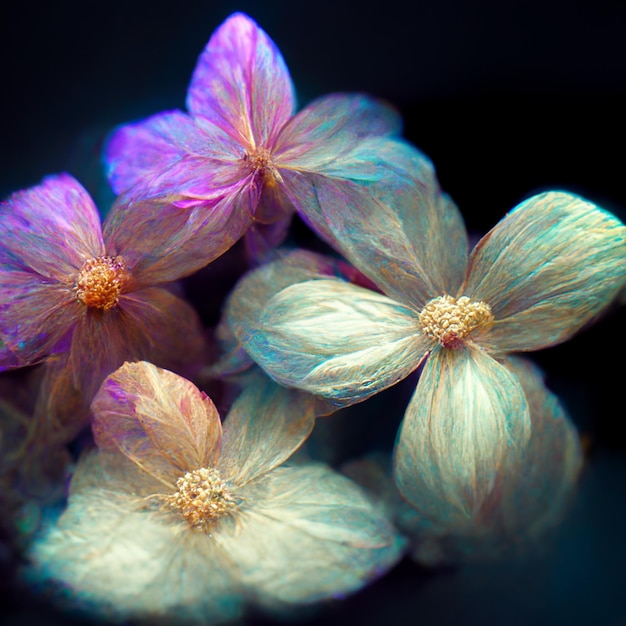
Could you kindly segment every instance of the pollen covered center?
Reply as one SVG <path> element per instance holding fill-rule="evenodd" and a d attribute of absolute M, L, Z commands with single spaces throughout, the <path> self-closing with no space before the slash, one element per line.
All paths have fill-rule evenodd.
<path fill-rule="evenodd" d="M 472 301 L 468 296 L 463 296 L 458 299 L 448 295 L 444 295 L 428 302 L 421 312 L 419 318 L 422 329 L 426 334 L 440 343 L 443 347 L 455 349 L 461 348 L 464 344 L 463 338 L 476 329 L 489 327 L 494 321 L 490 306 L 483 301 Z"/>
<path fill-rule="evenodd" d="M 272 184 L 276 182 L 283 182 L 280 174 L 274 165 L 271 152 L 267 148 L 261 147 L 257 147 L 247 151 L 244 155 L 243 160 L 248 169 L 254 173 L 260 175 L 265 183 Z"/>
<path fill-rule="evenodd" d="M 85 262 L 79 271 L 74 290 L 76 299 L 88 307 L 103 310 L 110 310 L 118 304 L 120 294 L 128 278 L 125 261 L 122 256 L 99 256 Z"/>
<path fill-rule="evenodd" d="M 215 521 L 233 512 L 237 507 L 237 503 L 217 470 L 210 468 L 202 468 L 187 473 L 176 481 L 177 492 L 168 498 L 168 503 L 179 512 L 189 525 L 200 530 L 205 530 Z"/>

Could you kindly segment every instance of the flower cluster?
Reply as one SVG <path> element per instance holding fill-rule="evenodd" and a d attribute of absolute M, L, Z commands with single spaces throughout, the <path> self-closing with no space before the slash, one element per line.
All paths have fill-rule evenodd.
<path fill-rule="evenodd" d="M 187 94 L 187 111 L 168 111 L 114 130 L 105 148 L 106 171 L 117 198 L 102 224 L 90 195 L 68 173 L 48 177 L 38 186 L 14 194 L 0 206 L 0 370 L 23 370 L 29 401 L 0 401 L 0 465 L 3 497 L 18 519 L 26 504 L 45 514 L 40 528 L 23 533 L 29 550 L 25 578 L 48 588 L 58 602 L 115 619 L 151 617 L 214 623 L 235 619 L 249 605 L 280 612 L 353 592 L 391 568 L 405 554 L 428 564 L 491 557 L 535 542 L 563 519 L 583 460 L 576 431 L 535 365 L 515 354 L 563 343 L 619 299 L 626 286 L 626 227 L 613 215 L 576 195 L 553 190 L 526 199 L 480 240 L 471 252 L 460 211 L 440 188 L 431 161 L 401 137 L 401 119 L 390 106 L 362 94 L 325 96 L 296 112 L 294 89 L 280 51 L 249 17 L 236 13 L 218 27 L 200 57 Z M 370 398 L 414 373 L 420 374 L 388 458 L 362 462 L 352 480 L 318 460 L 309 438 L 321 417 Z M 178 282 L 214 261 L 242 239 L 250 267 L 227 298 L 219 326 L 206 328 Z M 332 256 L 286 246 L 294 212 L 332 252 Z M 58 501 L 63 472 L 72 473 L 69 494 L 55 517 L 45 507 Z"/>

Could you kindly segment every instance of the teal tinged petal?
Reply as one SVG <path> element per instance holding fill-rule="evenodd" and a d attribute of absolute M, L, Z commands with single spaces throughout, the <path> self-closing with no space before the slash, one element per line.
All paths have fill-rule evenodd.
<path fill-rule="evenodd" d="M 480 241 L 472 254 L 468 279 L 462 290 L 464 294 L 490 304 L 496 322 L 485 339 L 485 345 L 496 351 L 523 351 L 539 349 L 564 341 L 609 304 L 626 282 L 626 227 L 616 217 L 577 196 L 562 192 L 547 192 L 533 197 L 520 204 Z"/>

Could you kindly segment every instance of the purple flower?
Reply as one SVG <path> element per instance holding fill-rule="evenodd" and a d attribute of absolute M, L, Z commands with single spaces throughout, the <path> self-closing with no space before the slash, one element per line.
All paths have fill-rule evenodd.
<path fill-rule="evenodd" d="M 171 279 L 174 271 L 167 259 L 154 254 L 149 231 L 127 232 L 123 247 L 113 241 L 111 228 L 106 223 L 102 231 L 96 206 L 81 185 L 66 173 L 46 178 L 41 185 L 16 193 L 0 206 L 0 370 L 21 367 L 48 360 L 48 370 L 43 386 L 46 402 L 39 410 L 47 411 L 64 403 L 68 411 L 78 396 L 86 406 L 104 378 L 127 360 L 148 359 L 179 369 L 199 356 L 203 343 L 201 325 L 193 308 L 166 289 L 154 285 Z"/>
<path fill-rule="evenodd" d="M 371 184 L 382 178 L 400 179 L 414 170 L 417 151 L 396 137 L 402 125 L 396 111 L 363 95 L 330 95 L 314 102 L 295 115 L 294 89 L 282 56 L 268 36 L 248 17 L 239 13 L 229 17 L 213 35 L 199 59 L 187 95 L 188 114 L 177 110 L 161 113 L 137 123 L 121 127 L 111 137 L 106 152 L 109 179 L 116 193 L 129 193 L 128 210 L 138 214 L 137 220 L 157 213 L 164 222 L 187 218 L 204 223 L 196 232 L 197 238 L 186 247 L 186 254 L 198 268 L 215 259 L 247 231 L 246 243 L 256 257 L 284 240 L 293 212 L 316 202 L 315 189 L 334 186 L 336 194 L 349 194 L 352 202 L 372 195 Z M 322 230 L 321 235 L 332 242 L 330 231 Z"/>

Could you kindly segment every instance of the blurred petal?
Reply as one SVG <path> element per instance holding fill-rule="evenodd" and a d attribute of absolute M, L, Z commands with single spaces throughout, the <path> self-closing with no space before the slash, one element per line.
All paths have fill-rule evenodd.
<path fill-rule="evenodd" d="M 280 169 L 286 192 L 304 219 L 317 233 L 342 254 L 390 297 L 420 309 L 431 299 L 445 293 L 454 292 L 462 283 L 467 261 L 467 238 L 461 217 L 454 203 L 440 192 L 431 163 L 415 149 L 399 140 L 378 138 L 362 140 L 351 152 L 325 164 L 319 171 Z"/>
<path fill-rule="evenodd" d="M 225 196 L 209 202 L 187 207 L 179 207 L 173 204 L 174 198 L 163 198 L 159 200 L 134 200 L 128 197 L 121 197 L 112 208 L 104 224 L 104 230 L 108 255 L 123 255 L 136 286 L 147 286 L 179 279 L 192 273 L 205 266 L 229 249 L 242 236 L 253 220 L 251 212 L 258 201 L 258 191 L 254 186 L 242 185 L 230 190 Z"/>
<path fill-rule="evenodd" d="M 473 516 L 494 489 L 496 477 L 505 461 L 521 454 L 528 441 L 531 429 L 528 405 L 519 381 L 508 369 L 478 349 L 447 350 L 438 347 L 431 354 L 425 366 L 399 432 L 395 453 L 394 472 L 397 485 L 404 497 L 425 516 L 442 524 L 451 526 Z"/>
<path fill-rule="evenodd" d="M 34 272 L 42 277 L 62 282 L 72 281 L 83 263 L 89 259 L 104 254 L 99 215 L 91 197 L 75 179 L 65 173 L 45 178 L 42 184 L 14 194 L 0 205 L 0 268 Z"/>
<path fill-rule="evenodd" d="M 365 95 L 353 95 L 333 94 L 314 101 L 292 118 L 281 132 L 274 151 L 276 163 L 296 169 L 318 171 L 347 156 L 367 137 L 397 135 L 401 132 L 402 121 L 397 111 L 390 106 Z"/>
<path fill-rule="evenodd" d="M 249 504 L 239 512 L 236 524 L 224 525 L 215 539 L 229 555 L 238 569 L 243 583 L 253 591 L 261 603 L 268 605 L 283 603 L 307 603 L 344 594 L 358 589 L 390 568 L 401 557 L 401 543 L 390 524 L 377 512 L 358 487 L 345 478 L 320 465 L 309 465 L 300 467 L 280 467 L 240 492 Z"/>
<path fill-rule="evenodd" d="M 421 332 L 416 312 L 376 293 L 337 279 L 318 279 L 292 285 L 275 294 L 262 309 L 236 326 L 236 332 L 246 350 L 269 375 L 280 383 L 331 398 L 339 405 L 361 401 L 403 379 L 417 367 L 432 344 Z"/>
<path fill-rule="evenodd" d="M 143 361 L 138 363 L 126 363 L 106 379 L 92 403 L 94 437 L 99 448 L 105 451 L 119 449 L 140 468 L 173 487 L 177 479 L 189 471 L 215 465 L 220 455 L 222 432 L 219 415 L 212 401 L 189 381 L 173 373 Z"/>
<path fill-rule="evenodd" d="M 292 84 L 282 56 L 270 38 L 247 15 L 236 13 L 228 18 L 214 33 L 199 59 L 188 90 L 187 105 L 192 115 L 206 118 L 229 133 L 234 139 L 252 144 L 267 146 L 273 142 L 278 132 L 292 114 L 295 104 Z"/>
<path fill-rule="evenodd" d="M 252 264 L 258 264 L 268 260 L 275 249 L 283 243 L 287 237 L 289 228 L 293 217 L 290 215 L 271 224 L 254 223 L 245 233 L 244 240 L 248 257 Z"/>
<path fill-rule="evenodd" d="M 239 487 L 270 471 L 288 459 L 304 442 L 312 431 L 315 419 L 315 398 L 305 393 L 279 386 L 265 376 L 257 375 L 245 388 L 232 407 L 225 421 L 223 451 L 219 467 L 225 479 Z"/>
<path fill-rule="evenodd" d="M 36 274 L 12 269 L 6 270 L 0 265 L 0 370 L 34 364 L 50 355 L 67 349 L 68 337 L 77 318 L 80 314 L 80 306 L 68 286 L 52 282 Z"/>
<path fill-rule="evenodd" d="M 213 624 L 236 616 L 241 607 L 241 593 L 230 572 L 230 565 L 223 557 L 212 540 L 202 533 L 189 532 L 157 515 L 155 511 L 145 510 L 148 501 L 138 499 L 122 476 L 111 477 L 101 467 L 95 454 L 87 462 L 81 461 L 72 482 L 82 482 L 84 474 L 89 474 L 86 485 L 71 494 L 68 508 L 55 525 L 50 527 L 33 545 L 29 554 L 32 565 L 29 573 L 32 581 L 39 582 L 55 579 L 62 582 L 59 601 L 116 621 L 145 617 L 180 623 L 187 619 Z"/>
<path fill-rule="evenodd" d="M 240 174 L 237 162 L 242 151 L 241 147 L 217 127 L 201 127 L 188 115 L 179 111 L 170 111 L 155 115 L 145 120 L 117 128 L 110 137 L 105 149 L 108 179 L 115 192 L 119 194 L 138 184 L 144 196 L 155 197 L 177 192 L 184 195 L 202 196 L 207 199 L 215 196 L 215 190 L 233 182 Z"/>
<path fill-rule="evenodd" d="M 472 254 L 468 280 L 462 291 L 476 300 L 482 300 L 490 305 L 496 321 L 486 338 L 490 348 L 502 351 L 536 350 L 564 341 L 609 303 L 626 281 L 626 227 L 615 216 L 576 196 L 561 192 L 547 192 L 530 198 L 513 210 L 481 240 Z"/>

